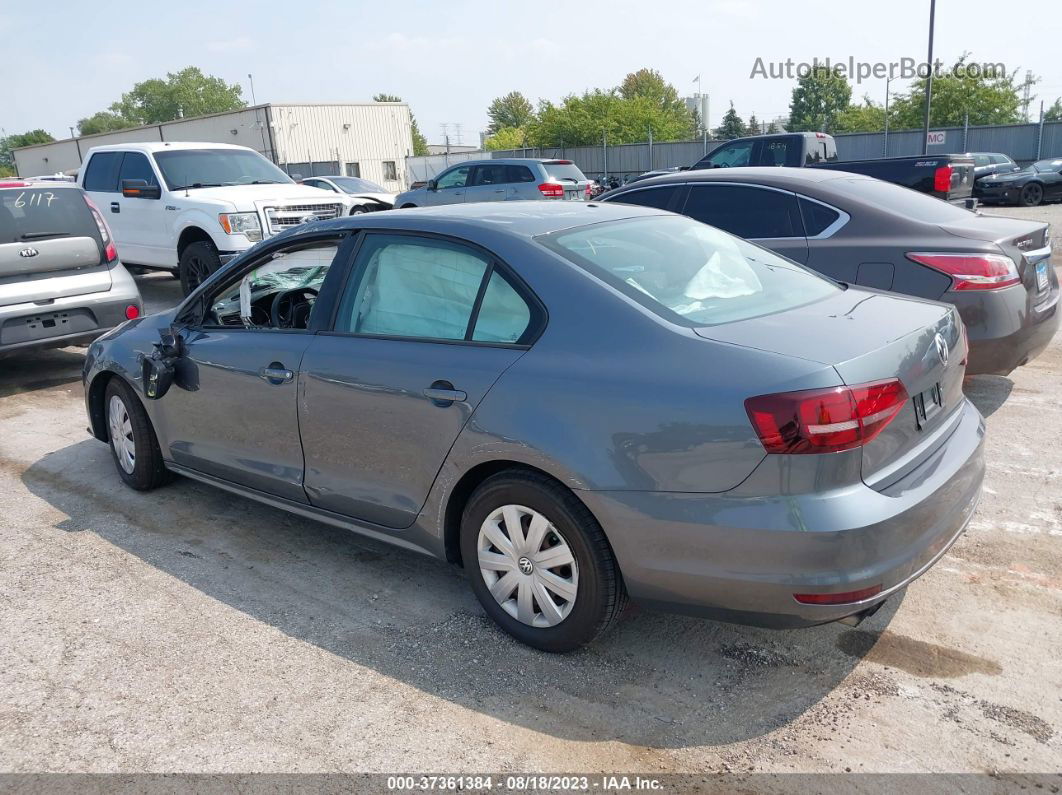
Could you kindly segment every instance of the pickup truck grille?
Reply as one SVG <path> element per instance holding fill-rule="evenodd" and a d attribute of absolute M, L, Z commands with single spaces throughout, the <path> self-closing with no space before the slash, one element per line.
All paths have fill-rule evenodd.
<path fill-rule="evenodd" d="M 333 219 L 341 216 L 343 212 L 343 204 L 301 204 L 264 208 L 270 234 L 275 234 L 286 229 L 306 222 L 310 219 L 319 220 Z"/>

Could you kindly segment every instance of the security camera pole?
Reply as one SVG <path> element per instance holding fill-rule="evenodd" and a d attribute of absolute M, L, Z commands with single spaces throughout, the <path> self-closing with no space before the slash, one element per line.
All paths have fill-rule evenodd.
<path fill-rule="evenodd" d="M 932 94 L 933 72 L 934 68 L 933 63 L 933 53 L 935 10 L 935 0 L 931 0 L 929 31 L 928 56 L 927 60 L 928 68 L 928 73 L 926 83 L 924 117 L 923 144 L 923 155 L 928 154 L 928 136 L 930 125 L 930 113 Z"/>

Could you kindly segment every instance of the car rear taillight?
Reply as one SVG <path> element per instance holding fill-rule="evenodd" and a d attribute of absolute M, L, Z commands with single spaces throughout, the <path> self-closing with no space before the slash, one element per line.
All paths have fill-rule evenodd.
<path fill-rule="evenodd" d="M 937 168 L 934 173 L 934 192 L 948 193 L 951 188 L 953 169 L 951 165 L 945 165 Z"/>
<path fill-rule="evenodd" d="M 128 305 L 125 310 L 125 317 L 130 320 L 137 318 L 140 314 L 140 309 L 135 305 Z"/>
<path fill-rule="evenodd" d="M 951 276 L 953 280 L 953 290 L 976 290 L 997 289 L 1019 284 L 1021 280 L 1014 262 L 1008 256 L 993 254 L 960 254 L 912 252 L 906 254 L 908 259 L 927 266 Z"/>
<path fill-rule="evenodd" d="M 539 190 L 545 198 L 564 198 L 564 190 L 563 186 L 557 183 L 552 183 L 546 182 L 538 185 Z"/>
<path fill-rule="evenodd" d="M 848 592 L 821 594 L 792 594 L 798 602 L 805 604 L 832 605 L 855 603 L 873 597 L 882 591 L 882 586 L 879 584 L 859 590 Z"/>
<path fill-rule="evenodd" d="M 99 210 L 87 195 L 82 194 L 88 206 L 96 224 L 104 246 L 104 262 L 109 263 L 115 261 L 118 256 L 109 227 Z"/>
<path fill-rule="evenodd" d="M 592 193 L 591 184 L 588 182 L 585 189 L 585 196 L 588 201 L 592 197 Z"/>
<path fill-rule="evenodd" d="M 18 181 L 13 181 L 11 182 L 0 182 L 0 188 L 17 188 L 28 187 L 29 183 Z"/>
<path fill-rule="evenodd" d="M 837 452 L 857 448 L 871 441 L 896 417 L 908 399 L 908 392 L 898 378 L 866 384 L 815 390 L 806 390 L 753 397 L 745 401 L 746 411 L 766 451 L 777 454 L 804 454 Z"/>

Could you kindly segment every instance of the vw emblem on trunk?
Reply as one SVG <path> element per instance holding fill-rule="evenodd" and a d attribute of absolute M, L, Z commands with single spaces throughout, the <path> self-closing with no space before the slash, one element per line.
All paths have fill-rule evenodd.
<path fill-rule="evenodd" d="M 938 333 L 935 336 L 934 341 L 937 353 L 942 365 L 946 367 L 949 359 L 949 353 L 947 344 L 942 335 Z"/>
<path fill-rule="evenodd" d="M 25 248 L 19 251 L 19 256 L 25 258 L 29 258 L 33 257 L 38 256 L 39 252 L 33 248 Z"/>

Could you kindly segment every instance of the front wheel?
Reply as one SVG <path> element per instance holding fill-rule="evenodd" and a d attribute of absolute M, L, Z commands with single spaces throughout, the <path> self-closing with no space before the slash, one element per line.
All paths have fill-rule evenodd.
<path fill-rule="evenodd" d="M 1037 183 L 1030 183 L 1023 188 L 1020 195 L 1019 203 L 1023 206 L 1030 207 L 1039 205 L 1042 201 L 1043 197 L 1043 187 Z"/>
<path fill-rule="evenodd" d="M 219 254 L 213 243 L 208 241 L 198 241 L 188 245 L 181 254 L 179 262 L 178 272 L 183 294 L 187 296 L 210 276 L 222 266 Z"/>
<path fill-rule="evenodd" d="M 363 206 L 355 206 L 350 210 L 349 215 L 353 216 L 354 215 L 363 214 L 366 212 Z"/>
<path fill-rule="evenodd" d="M 464 511 L 461 528 L 461 555 L 474 592 L 485 610 L 502 629 L 525 644 L 549 652 L 569 652 L 590 642 L 610 626 L 625 606 L 626 596 L 618 566 L 604 533 L 588 509 L 567 489 L 540 473 L 513 471 L 491 476 L 473 494 Z"/>
<path fill-rule="evenodd" d="M 108 438 L 113 460 L 123 482 L 137 490 L 151 490 L 171 480 L 171 475 L 164 465 L 158 441 L 147 414 L 132 388 L 115 376 L 105 389 L 105 408 L 107 420 Z"/>

